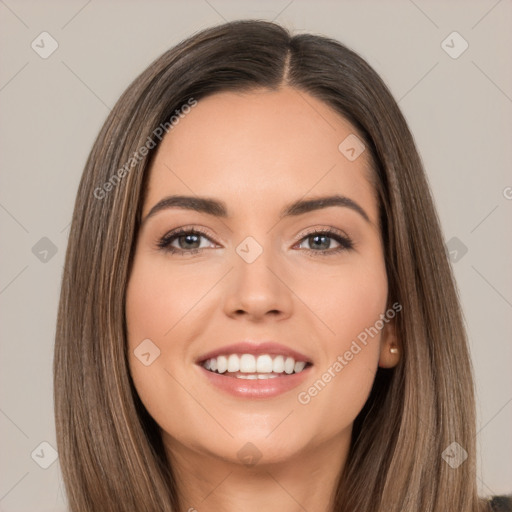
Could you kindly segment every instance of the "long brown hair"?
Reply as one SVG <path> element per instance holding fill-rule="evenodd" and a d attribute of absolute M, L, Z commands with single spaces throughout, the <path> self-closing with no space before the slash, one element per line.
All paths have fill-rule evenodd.
<path fill-rule="evenodd" d="M 487 510 L 484 501 L 477 497 L 474 394 L 471 365 L 455 283 L 445 251 L 440 226 L 418 151 L 405 120 L 386 85 L 365 60 L 336 40 L 312 34 L 291 35 L 285 28 L 270 22 L 244 19 L 200 31 L 160 56 L 128 87 L 108 116 L 91 150 L 78 189 L 64 267 L 57 324 L 54 366 L 54 398 L 58 451 L 70 507 L 72 512 L 167 512 L 179 510 L 179 495 L 157 426 L 140 401 L 129 374 L 125 317 L 125 291 L 131 268 L 150 162 L 155 150 L 141 151 L 164 125 L 169 132 L 169 119 L 184 105 L 220 91 L 248 91 L 260 87 L 276 90 L 285 85 L 319 98 L 352 123 L 372 159 L 372 177 L 380 207 L 380 218 L 389 286 L 389 301 L 404 305 L 396 323 L 402 356 L 399 365 L 391 370 L 379 369 L 368 401 L 355 421 L 349 457 L 336 489 L 333 511 L 432 512 Z M 466 451 L 469 458 L 454 469 L 441 456 L 454 441 Z"/>

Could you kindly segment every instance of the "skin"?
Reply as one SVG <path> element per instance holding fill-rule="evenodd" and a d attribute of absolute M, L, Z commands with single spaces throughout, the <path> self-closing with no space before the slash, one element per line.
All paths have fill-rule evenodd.
<path fill-rule="evenodd" d="M 297 401 L 298 392 L 307 390 L 351 345 L 358 335 L 376 322 L 387 309 L 388 284 L 378 223 L 378 203 L 370 181 L 366 152 L 351 163 L 337 147 L 355 128 L 321 101 L 286 86 L 278 91 L 259 90 L 243 93 L 223 92 L 201 99 L 162 141 L 150 169 L 148 193 L 142 211 L 143 220 L 156 203 L 170 194 L 206 196 L 224 201 L 231 216 L 224 218 L 178 208 L 162 210 L 141 224 L 126 299 L 130 370 L 141 401 L 161 428 L 167 454 L 176 474 L 183 510 L 213 511 L 327 510 L 348 452 L 353 422 L 369 395 L 377 367 L 393 367 L 401 356 L 388 351 L 392 344 L 398 345 L 392 320 L 305 406 Z M 201 355 L 216 348 L 245 339 L 274 340 L 308 355 L 315 362 L 306 384 L 272 399 L 246 399 L 229 396 L 211 385 L 194 362 Z M 278 212 L 292 201 L 337 193 L 349 197 L 364 209 L 370 222 L 348 207 L 334 206 L 279 220 Z M 171 254 L 156 246 L 164 235 L 179 227 L 206 229 L 209 236 L 199 238 L 201 251 L 192 252 L 194 240 L 174 239 L 173 246 L 190 254 Z M 306 230 L 336 228 L 351 239 L 355 247 L 327 255 L 340 245 L 334 238 L 313 240 Z M 147 337 L 161 350 L 159 358 L 145 367 L 132 352 Z M 253 237 L 264 251 L 253 263 L 247 263 L 235 250 L 247 236 Z M 260 458 L 254 466 L 248 466 L 236 455 L 248 441 L 257 447 Z"/>

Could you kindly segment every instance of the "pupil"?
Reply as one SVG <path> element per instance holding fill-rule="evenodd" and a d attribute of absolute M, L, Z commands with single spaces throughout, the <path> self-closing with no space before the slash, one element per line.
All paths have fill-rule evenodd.
<path fill-rule="evenodd" d="M 325 235 L 315 235 L 312 237 L 316 242 L 316 240 L 321 239 L 328 240 L 322 245 L 324 246 L 323 248 L 327 249 L 329 245 L 328 237 Z M 318 248 L 318 245 L 317 246 Z"/>
<path fill-rule="evenodd" d="M 197 244 L 198 235 L 191 234 L 180 237 L 180 239 L 184 239 L 188 242 L 185 243 L 189 243 L 189 241 L 194 238 L 196 239 L 194 242 L 194 240 L 190 242 L 190 243 L 195 244 L 193 243 Z M 187 247 L 185 248 L 189 248 L 191 247 Z M 196 248 L 198 247 L 194 247 L 192 248 Z"/>

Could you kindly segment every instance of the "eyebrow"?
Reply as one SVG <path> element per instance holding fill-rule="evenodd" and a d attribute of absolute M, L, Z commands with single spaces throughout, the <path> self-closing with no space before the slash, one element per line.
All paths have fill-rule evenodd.
<path fill-rule="evenodd" d="M 177 195 L 172 195 L 164 198 L 154 205 L 143 220 L 142 224 L 146 223 L 148 219 L 160 211 L 172 208 L 177 208 L 191 210 L 222 218 L 229 218 L 228 210 L 224 202 L 215 199 L 204 197 Z M 371 223 L 369 217 L 363 208 L 357 203 L 348 197 L 340 195 L 333 195 L 329 196 L 324 196 L 306 200 L 297 200 L 286 206 L 282 209 L 279 215 L 279 219 L 292 216 L 298 216 L 313 211 L 334 206 L 350 208 L 361 216 L 369 223 Z"/>

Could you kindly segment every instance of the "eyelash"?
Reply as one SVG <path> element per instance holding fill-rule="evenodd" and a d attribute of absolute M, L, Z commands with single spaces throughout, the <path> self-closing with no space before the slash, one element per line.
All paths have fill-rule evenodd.
<path fill-rule="evenodd" d="M 350 250 L 354 248 L 354 243 L 350 238 L 340 232 L 329 229 L 312 229 L 299 239 L 297 243 L 301 243 L 313 235 L 323 235 L 333 239 L 341 245 L 334 249 L 321 250 L 303 249 L 312 256 L 329 256 L 334 255 L 346 250 Z M 207 238 L 211 241 L 209 234 L 201 230 L 186 227 L 180 228 L 165 235 L 157 243 L 157 247 L 165 252 L 173 254 L 197 254 L 205 248 L 199 248 L 188 250 L 178 249 L 170 245 L 174 240 L 181 236 L 191 234 L 198 235 Z"/>

